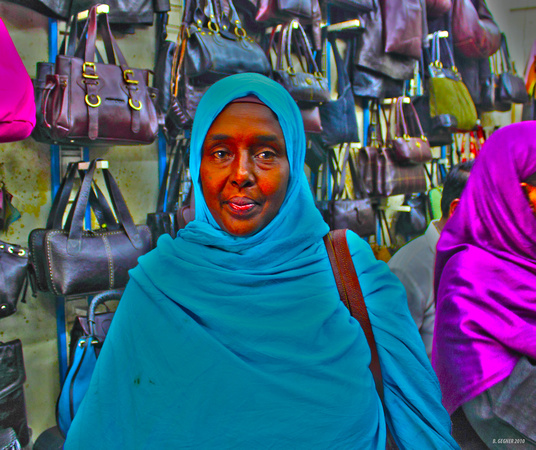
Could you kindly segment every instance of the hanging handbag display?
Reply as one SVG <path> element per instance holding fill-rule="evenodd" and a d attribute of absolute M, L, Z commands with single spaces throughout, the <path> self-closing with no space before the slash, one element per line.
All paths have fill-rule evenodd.
<path fill-rule="evenodd" d="M 53 140 L 79 145 L 118 145 L 151 144 L 158 134 L 158 120 L 155 104 L 157 94 L 155 89 L 148 86 L 149 69 L 130 69 L 111 32 L 107 14 L 97 14 L 97 5 L 90 9 L 87 35 L 82 36 L 74 56 L 58 56 L 56 60 L 55 75 L 47 75 L 42 104 L 44 122 Z M 105 46 L 108 64 L 95 62 L 95 46 L 97 34 L 97 19 L 100 23 L 101 35 Z"/>
<path fill-rule="evenodd" d="M 171 103 L 171 82 L 173 59 L 177 43 L 167 39 L 167 25 L 169 17 L 167 13 L 161 13 L 157 19 L 157 50 L 156 61 L 154 71 L 154 86 L 158 92 L 156 100 L 156 105 L 159 112 L 162 116 L 166 115 Z"/>
<path fill-rule="evenodd" d="M 393 157 L 401 164 L 418 164 L 428 162 L 432 160 L 432 154 L 430 146 L 424 133 L 415 109 L 409 97 L 400 97 L 393 101 L 390 111 L 390 126 L 387 130 L 386 143 L 392 150 Z M 412 130 L 408 127 L 408 121 L 413 124 Z"/>
<path fill-rule="evenodd" d="M 32 85 L 30 78 L 4 23 L 0 17 L 0 51 L 2 55 L 0 63 L 0 79 L 2 83 L 0 90 L 0 139 L 0 143 L 18 141 L 28 138 L 34 127 L 36 119 Z"/>
<path fill-rule="evenodd" d="M 93 160 L 83 180 L 66 222 L 62 225 L 62 218 L 67 203 L 62 200 L 54 201 L 46 228 L 34 230 L 29 234 L 30 268 L 35 288 L 63 296 L 82 295 L 124 287 L 128 280 L 128 271 L 136 265 L 138 257 L 146 253 L 152 248 L 151 234 L 148 225 L 135 225 L 117 184 L 107 167 L 102 169 L 108 193 L 112 201 L 113 211 L 118 223 L 95 230 L 84 230 L 83 222 L 91 191 L 97 160 Z M 68 197 L 68 188 L 59 191 L 62 198 Z M 91 206 L 95 213 L 95 206 Z"/>
<path fill-rule="evenodd" d="M 73 359 L 71 360 L 69 368 L 57 402 L 57 425 L 65 437 L 87 390 L 101 349 L 105 339 L 107 331 L 101 330 L 105 335 L 99 334 L 96 325 L 96 310 L 99 305 L 111 300 L 120 300 L 122 294 L 122 290 L 113 290 L 96 294 L 89 305 L 87 319 L 89 333 L 80 337 L 77 341 Z"/>
<path fill-rule="evenodd" d="M 461 131 L 468 131 L 472 129 L 476 126 L 478 118 L 476 108 L 469 92 L 455 66 L 451 50 L 446 39 L 440 39 L 437 31 L 434 35 L 432 45 L 432 60 L 428 67 L 429 73 L 428 84 L 430 96 L 430 113 L 432 118 L 444 114 L 451 115 L 456 118 L 457 125 L 457 129 Z M 446 61 L 441 60 L 440 46 L 443 44 L 446 49 Z"/>
<path fill-rule="evenodd" d="M 344 144 L 340 146 L 341 153 L 341 170 L 339 166 L 333 147 L 329 149 L 329 160 L 331 179 L 333 183 L 333 187 L 331 199 L 318 201 L 317 206 L 321 212 L 325 222 L 329 225 L 332 230 L 340 228 L 346 228 L 350 229 L 360 236 L 365 237 L 372 235 L 376 232 L 376 227 L 375 212 L 371 199 L 366 197 L 361 185 L 350 150 L 351 144 Z M 350 167 L 353 191 L 353 196 L 349 198 L 343 198 L 343 194 L 345 190 L 347 167 Z M 321 191 L 324 199 L 327 194 L 329 181 L 327 174 L 323 174 L 322 186 Z"/>
<path fill-rule="evenodd" d="M 24 447 L 30 443 L 30 431 L 27 421 L 26 408 L 24 392 L 24 384 L 26 377 L 23 355 L 22 345 L 21 340 L 17 339 L 9 342 L 0 342 L 0 428 L 12 428 L 15 432 L 20 443 Z"/>
<path fill-rule="evenodd" d="M 318 68 L 315 60 L 306 33 L 298 20 L 292 20 L 281 29 L 279 36 L 279 44 L 277 50 L 277 58 L 275 67 L 273 71 L 273 78 L 287 90 L 300 107 L 307 108 L 314 107 L 329 101 L 331 97 L 327 79 Z M 302 71 L 297 70 L 292 57 L 293 49 L 295 54 L 300 56 L 299 61 Z"/>
<path fill-rule="evenodd" d="M 496 90 L 495 95 L 497 103 L 506 105 L 510 103 L 526 103 L 529 99 L 524 79 L 518 75 L 512 62 L 511 62 L 505 34 L 503 32 L 501 36 L 500 52 L 499 56 L 501 63 L 496 86 Z"/>
<path fill-rule="evenodd" d="M 501 32 L 486 4 L 484 0 L 453 0 L 452 15 L 452 34 L 454 47 L 467 58 L 487 58 L 498 50 L 501 42 Z"/>
<path fill-rule="evenodd" d="M 27 250 L 21 246 L 0 241 L 0 319 L 11 315 L 15 313 L 17 309 L 17 304 L 20 298 L 25 302 L 25 297 L 27 278 L 28 254 Z"/>
<path fill-rule="evenodd" d="M 169 157 L 159 189 L 156 208 L 155 212 L 147 214 L 146 222 L 150 229 L 153 243 L 156 245 L 158 238 L 163 234 L 168 234 L 175 238 L 178 230 L 175 218 L 177 210 L 179 209 L 185 196 L 185 185 L 187 181 L 187 154 L 189 143 L 189 139 L 180 139 L 175 144 Z"/>
<path fill-rule="evenodd" d="M 322 126 L 323 130 L 319 137 L 324 145 L 329 146 L 351 142 L 359 142 L 355 102 L 350 82 L 346 68 L 347 64 L 341 58 L 334 35 L 328 33 L 328 40 L 331 45 L 337 70 L 337 91 L 338 97 L 336 100 L 328 101 L 319 107 Z M 345 56 L 348 57 L 348 51 Z"/>
<path fill-rule="evenodd" d="M 190 23 L 187 29 L 188 36 L 185 53 L 184 68 L 185 74 L 197 85 L 212 84 L 222 78 L 231 75 L 244 72 L 251 72 L 270 75 L 270 64 L 264 52 L 254 39 L 248 36 L 246 30 L 242 27 L 241 22 L 232 1 L 225 0 L 230 12 L 225 16 L 225 13 L 219 14 L 213 3 L 220 0 L 207 0 L 206 16 L 200 17 L 199 13 L 202 9 L 200 1 L 196 0 L 195 9 Z"/>
<path fill-rule="evenodd" d="M 410 57 L 419 60 L 422 52 L 423 24 L 422 16 L 423 12 L 420 0 L 380 0 L 381 13 L 383 24 L 383 35 L 385 47 L 385 52 L 397 54 Z"/>

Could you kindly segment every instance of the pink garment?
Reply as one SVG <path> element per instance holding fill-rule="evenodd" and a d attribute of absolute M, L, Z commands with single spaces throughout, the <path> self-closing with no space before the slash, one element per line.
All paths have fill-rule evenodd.
<path fill-rule="evenodd" d="M 494 132 L 485 144 L 476 161 L 458 207 L 443 229 L 437 248 L 435 274 L 436 316 L 432 356 L 432 363 L 439 379 L 445 408 L 451 414 L 460 406 L 509 376 L 521 354 L 536 360 L 536 218 L 520 182 L 536 172 L 536 121 L 528 121 L 511 125 Z"/>
<path fill-rule="evenodd" d="M 0 142 L 11 142 L 26 139 L 31 133 L 36 123 L 36 109 L 32 82 L 5 26 L 0 18 L 0 135 Z"/>

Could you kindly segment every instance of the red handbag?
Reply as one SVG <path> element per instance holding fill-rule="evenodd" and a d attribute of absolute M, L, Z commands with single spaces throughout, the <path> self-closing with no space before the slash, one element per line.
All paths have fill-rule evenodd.
<path fill-rule="evenodd" d="M 495 22 L 484 0 L 477 0 L 475 3 L 470 0 L 453 0 L 452 25 L 453 43 L 457 50 L 464 56 L 468 58 L 488 58 L 499 49 L 501 42 L 501 33 L 499 27 Z"/>

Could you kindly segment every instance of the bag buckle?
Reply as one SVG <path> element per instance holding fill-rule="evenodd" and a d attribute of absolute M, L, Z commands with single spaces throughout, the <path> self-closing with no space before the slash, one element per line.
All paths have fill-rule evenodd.
<path fill-rule="evenodd" d="M 84 62 L 83 64 L 82 71 L 82 75 L 84 78 L 93 79 L 99 79 L 99 77 L 96 73 L 96 70 L 95 63 L 91 62 Z M 90 74 L 86 73 L 86 68 L 88 67 L 92 68 L 94 73 Z"/>
<path fill-rule="evenodd" d="M 127 83 L 134 84 L 138 84 L 139 82 L 137 80 L 129 78 L 129 75 L 135 76 L 133 70 L 129 69 L 128 69 L 124 71 L 123 72 L 123 77 L 125 82 Z"/>

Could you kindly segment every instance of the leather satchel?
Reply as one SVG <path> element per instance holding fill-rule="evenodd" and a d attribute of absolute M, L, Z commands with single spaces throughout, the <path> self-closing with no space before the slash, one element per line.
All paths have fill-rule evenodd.
<path fill-rule="evenodd" d="M 422 52 L 423 22 L 422 18 L 423 12 L 420 0 L 380 0 L 383 24 L 385 48 L 385 52 L 398 54 L 419 60 Z"/>
<path fill-rule="evenodd" d="M 428 18 L 434 19 L 443 15 L 450 11 L 452 7 L 452 0 L 426 0 L 426 13 Z"/>
<path fill-rule="evenodd" d="M 330 100 L 330 92 L 327 79 L 319 69 L 313 56 L 310 44 L 306 34 L 300 23 L 296 20 L 292 20 L 291 22 L 284 26 L 279 36 L 279 44 L 277 50 L 277 57 L 276 66 L 273 72 L 273 78 L 287 90 L 300 107 L 307 108 L 317 106 Z M 293 48 L 301 57 L 299 60 L 301 65 L 302 71 L 297 71 L 292 59 L 292 52 Z M 287 64 L 284 68 L 284 60 Z"/>
<path fill-rule="evenodd" d="M 366 197 L 359 180 L 358 175 L 350 150 L 350 144 L 345 144 L 341 146 L 342 171 L 340 170 L 333 147 L 329 149 L 329 155 L 330 171 L 333 182 L 333 190 L 331 199 L 318 201 L 317 206 L 321 212 L 325 221 L 331 229 L 346 228 L 350 229 L 362 237 L 368 237 L 376 232 L 376 227 L 375 212 L 371 199 Z M 349 165 L 354 193 L 354 198 L 343 198 L 343 193 L 345 189 L 346 175 L 346 169 Z M 323 177 L 322 195 L 324 196 L 327 191 L 327 177 Z"/>
<path fill-rule="evenodd" d="M 155 89 L 148 86 L 149 71 L 145 69 L 133 69 L 129 67 L 112 34 L 106 14 L 100 14 L 102 38 L 106 49 L 108 64 L 95 62 L 95 45 L 97 34 L 97 20 L 96 5 L 90 9 L 87 36 L 83 36 L 79 43 L 74 56 L 59 55 L 56 60 L 55 75 L 47 75 L 42 107 L 44 123 L 54 140 L 79 145 L 118 145 L 151 144 L 158 134 L 158 119 L 155 105 L 157 93 Z"/>
<path fill-rule="evenodd" d="M 528 103 L 529 97 L 526 89 L 525 80 L 517 74 L 515 67 L 511 62 L 505 34 L 502 32 L 501 39 L 500 55 L 501 57 L 501 73 L 499 73 L 495 93 L 497 102 L 502 104 L 521 103 Z"/>
<path fill-rule="evenodd" d="M 33 230 L 30 234 L 29 239 L 31 259 L 31 272 L 35 288 L 39 290 L 49 291 L 58 296 L 86 295 L 97 292 L 125 287 L 128 280 L 128 271 L 137 265 L 137 259 L 152 248 L 151 234 L 148 225 L 134 225 L 132 218 L 117 184 L 108 169 L 102 170 L 115 215 L 118 221 L 100 229 L 85 231 L 83 225 L 86 210 L 90 196 L 97 160 L 93 160 L 82 180 L 80 188 L 64 225 L 61 225 L 66 202 L 54 200 L 46 229 Z M 60 190 L 62 199 L 67 196 L 68 189 Z"/>
<path fill-rule="evenodd" d="M 15 314 L 18 301 L 22 293 L 22 301 L 24 302 L 26 289 L 28 258 L 28 253 L 26 249 L 18 245 L 0 241 L 0 319 Z"/>
<path fill-rule="evenodd" d="M 324 145 L 329 146 L 350 142 L 359 142 L 358 130 L 354 96 L 353 97 L 352 88 L 346 68 L 348 64 L 343 61 L 340 55 L 335 37 L 328 33 L 328 39 L 332 48 L 337 70 L 337 90 L 338 96 L 337 100 L 333 100 L 325 103 L 319 107 L 323 131 L 320 135 L 320 139 Z M 346 58 L 350 53 L 346 52 Z"/>
<path fill-rule="evenodd" d="M 466 57 L 471 58 L 485 58 L 489 57 L 499 49 L 501 41 L 501 32 L 486 4 L 484 0 L 453 0 L 452 17 L 452 28 L 453 42 L 456 49 Z"/>
<path fill-rule="evenodd" d="M 461 131 L 470 131 L 476 126 L 478 118 L 476 108 L 469 92 L 455 66 L 451 51 L 446 40 L 442 39 L 447 50 L 448 62 L 442 63 L 440 57 L 440 47 L 441 43 L 437 32 L 435 32 L 432 44 L 432 61 L 429 66 L 429 76 L 428 83 L 430 95 L 430 113 L 432 118 L 441 115 L 453 115 L 456 119 L 457 125 L 457 129 Z"/>
<path fill-rule="evenodd" d="M 58 426 L 63 435 L 66 436 L 78 409 L 87 391 L 96 363 L 98 357 L 106 336 L 109 325 L 113 317 L 113 313 L 108 317 L 107 328 L 98 330 L 96 326 L 97 316 L 95 311 L 99 305 L 111 300 L 120 300 L 122 294 L 122 290 L 112 290 L 97 294 L 92 300 L 89 306 L 87 318 L 88 332 L 78 338 L 76 342 L 76 348 L 57 402 L 57 420 Z"/>
<path fill-rule="evenodd" d="M 202 10 L 199 0 L 196 0 L 196 8 L 193 14 L 195 21 L 189 24 L 187 30 L 187 40 L 184 67 L 186 76 L 192 79 L 195 84 L 212 84 L 222 78 L 231 75 L 244 72 L 253 72 L 268 76 L 271 69 L 267 56 L 254 39 L 248 36 L 246 31 L 242 26 L 237 12 L 231 0 L 225 0 L 229 10 L 229 14 L 218 14 L 214 4 L 217 0 L 207 0 L 206 17 L 198 13 Z"/>
<path fill-rule="evenodd" d="M 17 339 L 9 342 L 0 342 L 0 428 L 12 428 L 16 433 L 19 443 L 24 447 L 28 445 L 30 441 L 30 430 L 27 423 L 26 408 L 24 392 L 24 383 L 26 379 L 22 346 L 21 340 Z"/>
<path fill-rule="evenodd" d="M 395 126 L 388 127 L 386 141 L 392 150 L 393 157 L 401 164 L 418 164 L 428 162 L 432 160 L 432 154 L 430 146 L 421 125 L 415 109 L 409 97 L 398 97 L 392 104 L 390 112 L 390 119 L 395 119 L 389 123 Z M 416 135 L 411 132 L 408 126 L 408 120 L 415 124 L 413 129 L 417 131 Z M 394 137 L 392 134 L 394 128 Z"/>

